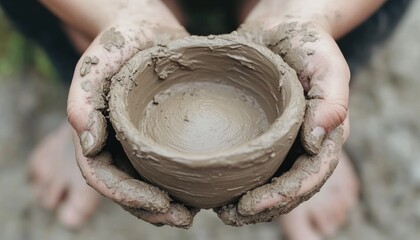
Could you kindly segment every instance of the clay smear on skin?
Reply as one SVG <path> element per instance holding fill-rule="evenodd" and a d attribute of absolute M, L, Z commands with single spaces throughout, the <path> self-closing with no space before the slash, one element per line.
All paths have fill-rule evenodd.
<path fill-rule="evenodd" d="M 106 142 L 107 136 L 106 126 L 107 122 L 101 112 L 109 108 L 106 98 L 109 91 L 110 82 L 109 81 L 100 81 L 94 84 L 92 79 L 85 79 L 80 86 L 85 92 L 90 93 L 86 100 L 88 104 L 93 106 L 95 110 L 90 113 L 88 117 L 88 124 L 84 127 L 84 131 L 80 134 L 80 142 L 83 149 L 83 154 L 86 156 L 91 157 L 98 153 L 102 149 Z M 125 39 L 120 32 L 113 27 L 109 31 L 104 32 L 100 40 L 100 44 L 108 51 L 112 51 L 112 47 L 119 49 L 123 48 L 125 44 Z M 81 77 L 87 76 L 90 72 L 93 65 L 98 65 L 99 61 L 99 58 L 95 56 L 85 56 L 82 62 L 79 73 Z M 105 77 L 106 80 L 110 78 Z"/>
<path fill-rule="evenodd" d="M 115 30 L 115 28 L 114 27 L 109 30 L 105 32 L 102 36 L 100 40 L 100 44 L 108 51 L 112 51 L 112 47 L 119 49 L 123 48 L 125 44 L 125 39 L 121 33 L 121 32 Z"/>
<path fill-rule="evenodd" d="M 83 60 L 82 65 L 80 71 L 80 76 L 83 77 L 90 73 L 91 67 L 93 65 L 97 65 L 99 63 L 99 59 L 95 56 L 91 57 L 90 56 L 86 56 Z"/>

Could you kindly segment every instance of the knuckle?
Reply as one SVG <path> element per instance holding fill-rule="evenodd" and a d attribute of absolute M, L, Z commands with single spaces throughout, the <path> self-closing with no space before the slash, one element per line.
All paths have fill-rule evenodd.
<path fill-rule="evenodd" d="M 70 124 L 74 127 L 74 126 L 76 122 L 77 117 L 80 111 L 78 107 L 76 107 L 76 105 L 70 102 L 69 103 L 67 107 L 67 117 Z"/>
<path fill-rule="evenodd" d="M 339 126 L 338 125 L 344 122 L 347 117 L 347 115 L 348 109 L 346 105 L 338 103 L 334 103 L 334 107 L 333 107 L 330 113 L 334 119 L 335 125 Z"/>

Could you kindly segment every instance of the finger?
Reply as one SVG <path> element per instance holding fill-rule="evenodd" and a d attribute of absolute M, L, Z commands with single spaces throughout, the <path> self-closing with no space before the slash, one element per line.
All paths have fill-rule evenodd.
<path fill-rule="evenodd" d="M 57 215 L 60 222 L 66 227 L 70 229 L 78 229 L 92 216 L 95 211 L 100 200 L 96 195 L 97 193 L 93 191 L 87 186 L 82 187 L 78 186 L 77 187 L 73 187 L 68 190 L 67 196 L 64 200 L 59 209 Z"/>
<path fill-rule="evenodd" d="M 166 225 L 180 228 L 189 229 L 192 225 L 194 216 L 198 213 L 198 210 L 189 211 L 185 206 L 176 203 L 172 203 L 169 208 L 169 210 L 165 213 L 157 213 L 159 214 L 149 212 L 141 209 L 135 209 L 122 206 L 123 208 L 135 216 L 145 221 L 157 226 L 161 226 Z"/>
<path fill-rule="evenodd" d="M 272 183 L 259 187 L 245 194 L 239 201 L 238 208 L 241 215 L 254 215 L 263 211 L 274 208 L 279 209 L 281 213 L 286 213 L 290 211 L 300 203 L 308 199 L 315 194 L 330 176 L 337 165 L 340 158 L 340 154 L 343 143 L 343 129 L 341 126 L 331 132 L 323 144 L 320 153 L 314 156 L 305 155 L 298 158 L 290 171 L 277 178 L 273 179 Z"/>
<path fill-rule="evenodd" d="M 169 208 L 169 203 L 170 199 L 166 193 L 151 185 L 138 180 L 131 177 L 114 166 L 111 161 L 111 157 L 109 153 L 102 153 L 93 158 L 87 158 L 82 155 L 80 145 L 75 139 L 76 157 L 80 169 L 87 183 L 98 192 L 107 197 L 122 205 L 133 208 L 140 208 L 151 212 L 162 213 L 166 213 Z"/>
<path fill-rule="evenodd" d="M 262 213 L 257 216 L 259 217 L 253 216 L 246 216 L 239 214 L 239 213 L 236 206 L 237 205 L 231 204 L 229 205 L 214 209 L 218 216 L 223 222 L 224 224 L 236 227 L 240 227 L 246 225 L 253 224 L 261 222 L 269 222 L 278 217 L 279 215 L 276 210 L 274 210 Z"/>
<path fill-rule="evenodd" d="M 346 142 L 350 134 L 350 125 L 349 116 L 349 112 L 348 110 L 346 118 L 343 123 L 343 130 L 344 130 L 343 134 L 344 142 Z"/>
<path fill-rule="evenodd" d="M 278 209 L 273 209 L 265 211 L 255 215 L 250 215 L 246 216 L 239 213 L 236 205 L 232 204 L 228 205 L 214 209 L 218 216 L 223 222 L 224 224 L 236 227 L 240 227 L 246 225 L 259 223 L 264 222 L 270 222 L 277 218 L 281 215 L 281 211 Z"/>
<path fill-rule="evenodd" d="M 133 27 L 127 23 L 121 23 L 108 28 L 98 35 L 85 52 L 77 64 L 69 92 L 67 113 L 69 121 L 78 134 L 83 150 L 84 156 L 94 156 L 102 149 L 105 144 L 107 136 L 106 127 L 107 123 L 103 113 L 107 108 L 107 103 L 106 98 L 108 91 L 111 77 L 122 67 L 123 63 L 140 50 L 152 46 L 154 37 L 151 31 Z"/>

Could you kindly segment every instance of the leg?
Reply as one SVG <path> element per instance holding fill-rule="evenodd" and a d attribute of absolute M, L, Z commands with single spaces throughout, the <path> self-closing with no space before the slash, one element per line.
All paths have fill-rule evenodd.
<path fill-rule="evenodd" d="M 89 219 L 96 209 L 99 203 L 100 195 L 86 184 L 85 181 L 81 175 L 76 163 L 70 125 L 65 120 L 60 127 L 45 138 L 36 146 L 29 158 L 29 174 L 32 188 L 42 206 L 51 210 L 57 210 L 57 215 L 60 222 L 66 227 L 74 229 L 79 227 Z"/>

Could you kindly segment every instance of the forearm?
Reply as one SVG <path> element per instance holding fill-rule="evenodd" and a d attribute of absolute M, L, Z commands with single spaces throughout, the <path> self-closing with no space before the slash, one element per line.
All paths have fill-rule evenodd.
<path fill-rule="evenodd" d="M 92 38 L 103 28 L 103 25 L 106 25 L 109 21 L 109 17 L 112 14 L 109 12 L 109 8 L 105 2 L 101 4 L 101 0 L 92 0 L 88 1 L 84 0 L 39 0 L 45 6 L 61 20 L 65 24 L 73 27 L 83 32 Z"/>
<path fill-rule="evenodd" d="M 82 31 L 87 35 L 94 38 L 100 31 L 111 24 L 115 23 L 115 19 L 125 19 L 130 18 L 139 21 L 160 21 L 165 22 L 176 21 L 165 6 L 160 0 L 85 0 L 41 0 L 39 1 L 64 22 L 64 23 Z"/>
<path fill-rule="evenodd" d="M 302 19 L 306 21 L 310 21 L 315 22 L 320 25 L 336 39 L 340 38 L 365 20 L 383 4 L 387 0 L 261 0 L 254 10 L 249 16 L 246 21 L 249 22 L 262 21 L 269 25 L 275 25 L 279 21 L 283 21 L 286 19 Z"/>

